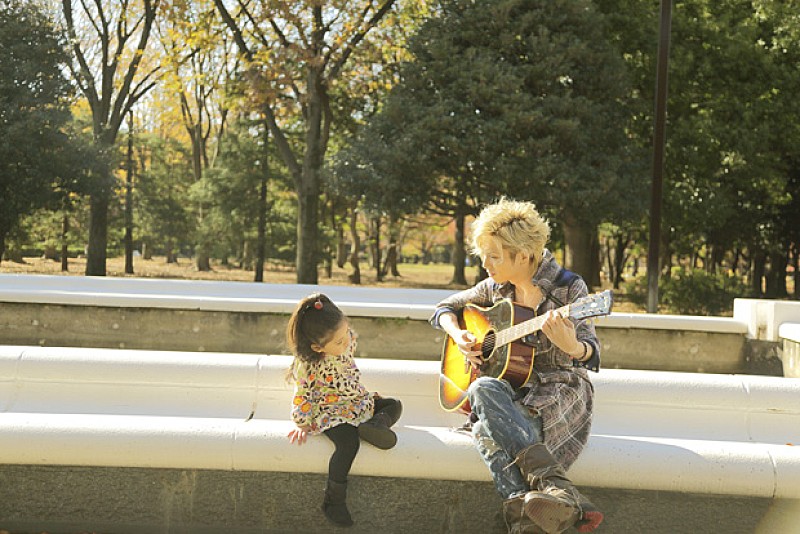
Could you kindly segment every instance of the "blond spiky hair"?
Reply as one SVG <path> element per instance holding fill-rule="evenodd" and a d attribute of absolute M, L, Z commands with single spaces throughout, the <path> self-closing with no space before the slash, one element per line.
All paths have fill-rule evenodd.
<path fill-rule="evenodd" d="M 483 243 L 490 238 L 497 239 L 503 248 L 508 249 L 515 256 L 519 253 L 527 254 L 538 263 L 541 261 L 543 250 L 550 237 L 550 229 L 548 223 L 538 212 L 533 203 L 510 200 L 502 197 L 498 202 L 484 207 L 472 226 L 472 248 L 475 253 L 480 255 Z"/>

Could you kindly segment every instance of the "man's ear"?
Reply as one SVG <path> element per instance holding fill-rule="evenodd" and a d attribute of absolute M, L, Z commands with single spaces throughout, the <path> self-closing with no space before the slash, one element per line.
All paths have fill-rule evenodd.
<path fill-rule="evenodd" d="M 316 343 L 312 342 L 310 345 L 311 349 L 316 352 L 322 352 L 323 348 L 323 347 Z"/>

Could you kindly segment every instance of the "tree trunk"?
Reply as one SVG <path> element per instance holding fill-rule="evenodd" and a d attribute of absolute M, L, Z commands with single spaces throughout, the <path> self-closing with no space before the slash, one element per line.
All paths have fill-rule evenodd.
<path fill-rule="evenodd" d="M 54 261 L 58 261 L 58 255 L 56 251 L 56 247 L 53 245 L 45 245 L 43 252 L 42 259 L 45 259 Z"/>
<path fill-rule="evenodd" d="M 102 187 L 101 190 L 93 192 L 90 197 L 90 211 L 89 234 L 87 256 L 87 260 L 85 272 L 86 276 L 106 276 L 107 244 L 108 220 L 108 211 L 110 200 L 110 192 L 108 187 Z"/>
<path fill-rule="evenodd" d="M 590 278 L 587 279 L 587 285 L 590 287 L 599 287 L 601 284 L 600 272 L 601 268 L 600 251 L 600 245 L 597 231 L 594 231 L 591 235 L 591 253 L 590 260 L 591 264 L 590 273 Z"/>
<path fill-rule="evenodd" d="M 263 176 L 261 181 L 260 188 L 260 198 L 258 216 L 257 241 L 257 255 L 255 265 L 255 282 L 263 282 L 264 276 L 265 253 L 266 247 L 266 232 L 267 198 L 267 177 Z"/>
<path fill-rule="evenodd" d="M 788 262 L 788 258 L 786 254 L 782 252 L 773 252 L 769 254 L 769 263 L 770 267 L 766 277 L 766 297 L 771 299 L 780 298 L 785 298 L 788 294 L 786 283 L 786 269 Z"/>
<path fill-rule="evenodd" d="M 387 248 L 387 253 L 381 273 L 383 277 L 390 273 L 394 277 L 399 277 L 400 275 L 398 268 L 398 251 L 397 228 L 397 218 L 391 218 L 388 225 L 389 237 L 389 244 Z"/>
<path fill-rule="evenodd" d="M 5 253 L 5 249 L 6 231 L 2 229 L 0 229 L 0 264 L 3 261 Z"/>
<path fill-rule="evenodd" d="M 766 253 L 761 249 L 754 251 L 752 260 L 753 264 L 752 271 L 751 286 L 754 297 L 762 297 L 764 293 L 762 287 L 763 278 L 766 270 Z"/>
<path fill-rule="evenodd" d="M 264 150 L 263 157 L 258 216 L 257 241 L 257 255 L 255 267 L 255 282 L 263 282 L 264 276 L 264 269 L 266 250 L 266 237 L 267 213 L 269 208 L 267 200 L 268 186 L 270 172 L 269 161 L 269 126 L 265 121 L 264 126 Z"/>
<path fill-rule="evenodd" d="M 795 243 L 793 246 L 793 284 L 794 282 L 793 299 L 796 300 L 800 300 L 800 243 Z"/>
<path fill-rule="evenodd" d="M 578 221 L 578 219 L 571 214 L 567 213 L 564 218 L 564 236 L 567 247 L 564 267 L 578 274 L 583 277 L 587 284 L 591 284 L 595 277 L 593 270 L 595 263 L 592 257 L 593 248 L 592 237 L 594 229 L 587 225 Z"/>
<path fill-rule="evenodd" d="M 357 231 L 357 211 L 354 206 L 351 211 L 350 228 L 352 244 L 352 249 L 350 257 L 350 263 L 353 268 L 353 272 L 348 277 L 351 283 L 356 284 L 361 284 L 359 255 L 360 243 L 360 238 Z"/>
<path fill-rule="evenodd" d="M 61 244 L 61 271 L 66 272 L 69 270 L 68 243 L 67 244 L 69 229 L 69 215 L 65 212 L 62 219 Z M 0 251 L 0 257 L 3 255 Z"/>
<path fill-rule="evenodd" d="M 381 231 L 382 219 L 380 215 L 379 215 L 372 218 L 371 223 L 372 232 L 371 239 L 371 246 L 373 262 L 373 266 L 375 270 L 377 282 L 381 282 L 383 278 L 382 273 L 382 254 L 380 236 Z"/>
<path fill-rule="evenodd" d="M 177 258 L 174 252 L 174 243 L 170 240 L 166 245 L 166 249 L 165 253 L 166 257 L 166 263 L 169 264 L 173 263 L 177 263 Z"/>
<path fill-rule="evenodd" d="M 335 243 L 332 244 L 329 240 L 325 240 L 322 256 L 323 268 L 324 274 L 327 279 L 331 279 L 333 275 L 333 266 L 335 251 Z M 335 232 L 337 229 L 337 224 L 335 212 L 335 204 L 333 200 L 327 197 L 322 201 L 321 206 L 322 210 L 321 217 L 322 220 L 329 220 L 331 230 Z"/>
<path fill-rule="evenodd" d="M 325 147 L 323 146 L 322 127 L 324 111 L 324 92 L 322 66 L 309 66 L 307 99 L 308 105 L 305 140 L 305 150 L 300 181 L 296 186 L 299 204 L 298 215 L 298 237 L 296 262 L 298 284 L 318 284 L 318 229 L 319 219 L 320 173 Z"/>
<path fill-rule="evenodd" d="M 623 279 L 624 268 L 629 256 L 625 253 L 630 242 L 630 233 L 625 233 L 619 232 L 606 239 L 606 257 L 609 273 L 609 279 L 614 289 L 619 289 L 621 283 Z"/>
<path fill-rule="evenodd" d="M 347 245 L 345 241 L 343 225 L 340 224 L 337 228 L 337 242 L 336 263 L 339 268 L 344 268 L 347 260 Z"/>
<path fill-rule="evenodd" d="M 463 201 L 459 201 L 459 205 L 456 209 L 455 218 L 456 228 L 452 259 L 454 268 L 453 277 L 450 283 L 458 285 L 467 285 L 465 273 L 465 262 L 466 258 L 465 243 L 465 232 L 466 206 L 463 205 Z"/>

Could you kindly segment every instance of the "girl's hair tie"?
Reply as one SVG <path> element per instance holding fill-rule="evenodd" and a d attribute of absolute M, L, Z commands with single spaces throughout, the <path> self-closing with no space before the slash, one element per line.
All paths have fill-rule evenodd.
<path fill-rule="evenodd" d="M 317 299 L 313 304 L 313 305 L 316 310 L 320 310 L 323 308 L 323 304 L 321 300 L 319 299 Z"/>

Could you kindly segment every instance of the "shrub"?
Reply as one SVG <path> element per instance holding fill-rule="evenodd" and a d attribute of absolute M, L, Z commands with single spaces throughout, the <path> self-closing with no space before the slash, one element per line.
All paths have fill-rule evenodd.
<path fill-rule="evenodd" d="M 721 274 L 710 274 L 698 268 L 687 272 L 682 270 L 673 273 L 672 278 L 662 280 L 661 293 L 663 302 L 672 312 L 689 315 L 718 315 L 732 311 L 734 298 L 748 296 L 748 288 L 738 277 Z"/>

